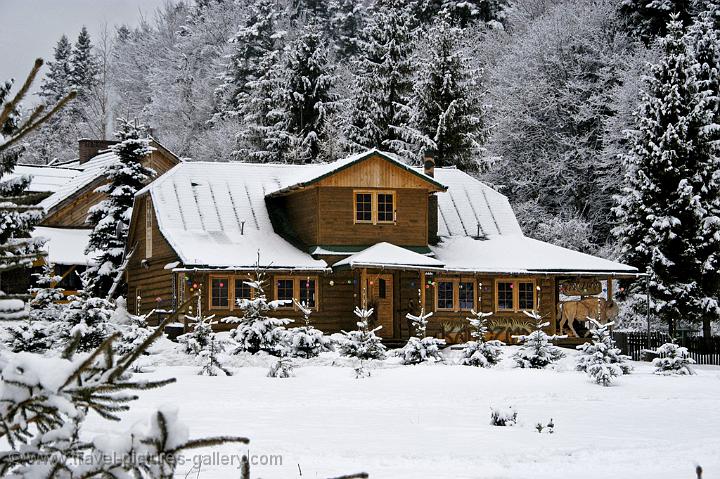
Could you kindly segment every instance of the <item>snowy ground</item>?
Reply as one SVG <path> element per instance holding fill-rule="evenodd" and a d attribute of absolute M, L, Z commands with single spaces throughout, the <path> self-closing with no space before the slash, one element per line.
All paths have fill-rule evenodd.
<path fill-rule="evenodd" d="M 140 376 L 156 378 L 174 376 L 178 382 L 160 390 L 144 392 L 125 419 L 128 424 L 146 418 L 155 406 L 176 404 L 193 437 L 226 434 L 250 436 L 250 453 L 260 462 L 272 455 L 282 455 L 282 465 L 253 466 L 252 478 L 321 478 L 362 471 L 368 472 L 371 478 L 550 478 L 571 477 L 594 478 L 693 478 L 695 465 L 702 464 L 708 477 L 720 477 L 720 367 L 698 367 L 696 377 L 656 377 L 648 363 L 634 363 L 636 371 L 607 389 L 590 382 L 584 374 L 573 371 L 574 358 L 568 357 L 554 370 L 519 370 L 506 363 L 493 370 L 447 365 L 400 367 L 386 364 L 368 379 L 355 380 L 349 367 L 311 365 L 299 368 L 294 379 L 265 378 L 267 367 L 251 366 L 236 368 L 232 377 L 197 377 L 197 367 L 168 366 Z M 514 428 L 489 426 L 490 407 L 515 406 L 519 422 Z M 207 465 L 195 469 L 186 477 L 215 478 L 238 478 L 235 466 Z M 534 424 L 554 419 L 555 434 L 538 434 Z M 107 429 L 107 423 L 94 416 L 86 428 L 91 434 Z M 229 446 L 217 449 L 229 455 L 248 451 L 242 448 Z M 179 468 L 179 477 L 184 477 L 194 467 L 189 462 Z"/>

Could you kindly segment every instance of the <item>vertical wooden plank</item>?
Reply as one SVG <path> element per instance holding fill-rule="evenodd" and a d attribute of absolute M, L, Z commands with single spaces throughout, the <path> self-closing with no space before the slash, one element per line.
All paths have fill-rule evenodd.
<path fill-rule="evenodd" d="M 419 272 L 419 280 L 418 284 L 420 295 L 420 306 L 421 308 L 425 308 L 426 304 L 426 300 L 425 279 L 425 272 L 421 270 Z"/>
<path fill-rule="evenodd" d="M 360 288 L 361 296 L 361 306 L 363 309 L 367 309 L 367 293 L 368 295 L 367 288 L 367 269 L 362 267 L 361 274 Z"/>

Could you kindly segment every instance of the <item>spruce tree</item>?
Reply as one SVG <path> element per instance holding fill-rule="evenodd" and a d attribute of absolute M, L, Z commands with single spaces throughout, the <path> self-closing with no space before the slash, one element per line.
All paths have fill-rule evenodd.
<path fill-rule="evenodd" d="M 613 323 L 602 324 L 592 319 L 588 319 L 595 326 L 591 330 L 592 342 L 583 344 L 576 347 L 580 352 L 577 361 L 576 370 L 585 372 L 598 384 L 608 387 L 614 378 L 626 374 L 630 374 L 633 368 L 627 362 L 631 357 L 622 355 L 620 349 L 616 348 L 610 329 Z"/>
<path fill-rule="evenodd" d="M 700 131 L 697 138 L 698 144 L 694 156 L 697 162 L 696 178 L 694 182 L 701 189 L 696 196 L 701 225 L 696 237 L 697 241 L 697 255 L 702 264 L 698 285 L 704 337 L 711 337 L 711 322 L 720 320 L 720 255 L 716 252 L 720 251 L 720 174 L 720 104 L 720 16 L 720 5 L 710 2 L 707 9 L 699 15 L 689 32 L 689 39 L 693 48 L 693 54 L 697 102 L 697 111 L 700 116 Z"/>
<path fill-rule="evenodd" d="M 49 70 L 40 87 L 39 95 L 47 102 L 54 102 L 58 101 L 70 92 L 73 88 L 72 53 L 72 46 L 66 35 L 62 35 L 54 49 L 53 61 L 48 63 Z"/>
<path fill-rule="evenodd" d="M 330 27 L 330 31 L 334 44 L 334 52 L 341 61 L 352 58 L 357 55 L 360 49 L 360 37 L 366 21 L 366 10 L 362 3 L 354 0 L 332 0 L 329 7 L 331 12 L 329 21 Z"/>
<path fill-rule="evenodd" d="M 442 20 L 430 30 L 430 53 L 420 64 L 420 78 L 415 87 L 411 107 L 413 111 L 411 125 L 406 134 L 417 158 L 427 149 L 434 150 L 437 167 L 455 166 L 466 171 L 476 171 L 478 167 L 478 159 L 484 139 L 481 106 L 477 92 L 479 87 L 474 80 L 479 73 L 470 69 L 468 58 L 464 57 L 460 51 L 462 31 L 452 27 Z"/>
<path fill-rule="evenodd" d="M 670 22 L 674 20 L 679 20 L 686 26 L 690 24 L 694 8 L 692 0 L 655 0 L 650 2 L 643 0 L 622 0 L 620 7 L 620 13 L 630 32 L 648 44 L 652 43 L 655 38 L 668 35 Z"/>
<path fill-rule="evenodd" d="M 425 23 L 430 23 L 437 18 L 444 18 L 451 22 L 452 25 L 462 28 L 468 27 L 477 21 L 489 22 L 502 20 L 504 16 L 504 11 L 507 6 L 506 0 L 419 0 L 414 6 L 418 19 Z"/>
<path fill-rule="evenodd" d="M 83 26 L 80 32 L 77 40 L 73 48 L 69 63 L 70 65 L 70 85 L 77 90 L 80 98 L 85 99 L 89 90 L 97 84 L 98 80 L 97 76 L 99 71 L 99 67 L 96 59 L 92 51 L 93 47 L 90 36 L 85 26 Z"/>
<path fill-rule="evenodd" d="M 551 342 L 567 336 L 548 335 L 542 330 L 551 323 L 542 321 L 540 314 L 533 310 L 532 312 L 522 311 L 525 315 L 531 318 L 535 321 L 535 330 L 527 335 L 514 335 L 513 338 L 520 342 L 521 348 L 512 356 L 519 368 L 527 368 L 542 369 L 566 356 L 559 347 L 553 345 Z"/>
<path fill-rule="evenodd" d="M 279 47 L 278 43 L 276 26 L 280 15 L 273 0 L 255 0 L 250 7 L 248 15 L 243 25 L 229 41 L 233 47 L 233 51 L 229 56 L 223 77 L 223 82 L 215 92 L 219 100 L 219 112 L 220 116 L 229 115 L 239 115 L 247 102 L 252 90 L 252 84 L 262 78 L 265 72 L 265 62 L 267 56 L 277 51 Z"/>
<path fill-rule="evenodd" d="M 501 347 L 505 344 L 498 340 L 485 341 L 485 337 L 488 333 L 487 320 L 493 313 L 485 313 L 472 310 L 473 317 L 466 319 L 470 322 L 472 340 L 467 342 L 463 349 L 460 364 L 463 365 L 479 367 L 492 367 L 500 362 L 502 355 Z"/>
<path fill-rule="evenodd" d="M 428 321 L 434 312 L 426 313 L 423 307 L 417 316 L 409 313 L 405 317 L 412 323 L 415 330 L 415 336 L 411 337 L 402 349 L 397 350 L 396 355 L 402 358 L 404 364 L 417 364 L 428 361 L 437 362 L 443 361 L 443 357 L 439 348 L 445 345 L 445 341 L 426 335 Z"/>
<path fill-rule="evenodd" d="M 328 51 L 321 32 L 315 24 L 305 28 L 303 32 L 288 48 L 285 61 L 283 81 L 278 85 L 276 105 L 268 119 L 274 124 L 268 131 L 266 142 L 269 150 L 278 152 L 280 159 L 286 162 L 307 163 L 333 159 L 328 147 L 330 134 L 327 123 L 328 117 L 334 110 L 337 98 L 332 91 L 335 79 L 332 65 L 329 61 Z"/>
<path fill-rule="evenodd" d="M 644 271 L 651 269 L 650 288 L 652 311 L 669 325 L 671 334 L 678 319 L 700 322 L 705 314 L 717 315 L 717 289 L 709 291 L 701 286 L 704 281 L 710 286 L 717 281 L 717 239 L 705 237 L 709 231 L 717 231 L 717 196 L 717 154 L 710 149 L 710 156 L 701 154 L 708 133 L 712 131 L 704 104 L 707 99 L 699 87 L 695 67 L 684 37 L 682 23 L 675 17 L 668 27 L 669 32 L 662 40 L 663 55 L 659 63 L 651 66 L 647 87 L 637 117 L 637 132 L 631 139 L 631 152 L 624 157 L 627 169 L 623 194 L 618 197 L 615 212 L 619 225 L 614 231 L 621 245 L 621 260 Z M 644 292 L 643 284 L 635 283 L 636 298 Z"/>
<path fill-rule="evenodd" d="M 89 209 L 87 221 L 93 228 L 86 251 L 88 253 L 99 251 L 99 255 L 95 258 L 96 264 L 89 267 L 84 274 L 88 284 L 86 293 L 92 296 L 103 297 L 107 296 L 116 280 L 124 255 L 128 229 L 135 193 L 139 190 L 155 175 L 154 171 L 143 166 L 142 162 L 152 151 L 148 134 L 144 125 L 122 119 L 116 134 L 118 143 L 112 145 L 111 150 L 117 157 L 117 161 L 109 165 L 105 173 L 108 183 L 97 188 L 96 192 L 106 194 L 107 198 Z"/>
<path fill-rule="evenodd" d="M 347 136 L 350 149 L 357 150 L 376 148 L 398 153 L 403 152 L 402 130 L 408 125 L 410 113 L 409 105 L 412 89 L 412 46 L 411 27 L 413 19 L 404 1 L 400 0 L 378 0 L 370 23 L 363 31 L 361 53 L 354 66 L 354 88 L 355 94 Z"/>
<path fill-rule="evenodd" d="M 386 355 L 386 348 L 382 343 L 382 339 L 375 334 L 382 326 L 370 329 L 369 324 L 369 320 L 374 311 L 372 308 L 368 309 L 356 307 L 353 313 L 360 319 L 357 323 L 358 329 L 350 332 L 342 331 L 343 336 L 339 341 L 339 351 L 341 355 L 356 358 L 361 360 L 360 367 L 362 370 L 362 361 L 372 359 L 384 359 Z"/>
<path fill-rule="evenodd" d="M 26 191 L 30 183 L 30 177 L 23 177 L 3 180 L 4 176 L 11 174 L 22 152 L 21 140 L 53 116 L 75 96 L 70 94 L 60 99 L 48 112 L 45 104 L 38 106 L 24 119 L 20 118 L 18 110 L 21 102 L 26 95 L 43 63 L 41 59 L 37 59 L 27 79 L 14 96 L 10 96 L 10 90 L 14 82 L 8 81 L 0 84 L 0 319 L 21 319 L 27 316 L 24 303 L 28 296 L 25 292 L 3 292 L 2 277 L 30 266 L 41 254 L 42 241 L 29 237 L 33 227 L 42 217 L 42 209 L 31 205 L 38 200 Z"/>

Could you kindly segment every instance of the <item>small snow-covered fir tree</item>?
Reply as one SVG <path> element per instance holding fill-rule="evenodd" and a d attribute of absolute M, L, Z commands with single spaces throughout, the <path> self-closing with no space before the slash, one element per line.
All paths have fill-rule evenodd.
<path fill-rule="evenodd" d="M 283 355 L 293 357 L 310 358 L 318 356 L 320 353 L 334 350 L 332 341 L 330 337 L 324 335 L 322 331 L 313 327 L 311 323 L 310 318 L 312 311 L 305 303 L 294 300 L 295 307 L 303 314 L 304 320 L 304 326 L 288 329 L 285 338 L 285 345 Z"/>
<path fill-rule="evenodd" d="M 338 349 L 341 355 L 351 357 L 357 358 L 361 360 L 376 359 L 384 359 L 386 355 L 386 347 L 382 344 L 382 340 L 375 333 L 382 328 L 382 325 L 370 330 L 369 324 L 369 320 L 374 311 L 372 308 L 367 309 L 356 307 L 353 313 L 360 319 L 357 323 L 358 329 L 350 332 L 342 331 L 343 336 L 339 341 Z"/>
<path fill-rule="evenodd" d="M 402 131 L 409 123 L 410 110 L 409 105 L 412 89 L 412 48 L 411 27 L 413 20 L 404 0 L 378 0 L 374 6 L 374 11 L 368 26 L 364 29 L 359 57 L 355 62 L 353 71 L 356 94 L 354 98 L 347 136 L 351 149 L 358 150 L 377 148 L 398 153 L 404 151 Z"/>
<path fill-rule="evenodd" d="M 255 267 L 255 280 L 245 282 L 253 291 L 252 299 L 238 299 L 238 306 L 243 312 L 243 316 L 239 318 L 233 317 L 225 318 L 223 322 L 239 324 L 229 335 L 236 345 L 234 353 L 246 352 L 254 354 L 261 351 L 274 355 L 281 355 L 284 347 L 283 341 L 286 334 L 285 326 L 293 321 L 292 320 L 271 317 L 267 315 L 286 303 L 286 301 L 276 300 L 268 301 L 264 290 L 265 272 L 260 266 L 258 257 Z"/>
<path fill-rule="evenodd" d="M 113 326 L 121 335 L 118 339 L 115 347 L 119 354 L 124 354 L 135 349 L 140 345 L 153 333 L 147 323 L 147 315 L 134 315 L 129 313 L 127 309 L 127 304 L 124 297 L 118 297 L 115 301 L 115 308 L 109 320 Z"/>
<path fill-rule="evenodd" d="M 224 352 L 225 348 L 225 343 L 217 338 L 215 333 L 212 328 L 214 316 L 205 317 L 201 316 L 186 316 L 188 320 L 193 323 L 193 329 L 189 332 L 178 337 L 178 342 L 184 352 L 188 354 L 196 356 L 203 365 L 198 375 L 217 376 L 221 374 L 229 376 L 233 375 L 223 364 L 218 355 Z"/>
<path fill-rule="evenodd" d="M 493 313 L 485 313 L 472 310 L 473 318 L 465 318 L 470 322 L 472 340 L 466 343 L 462 351 L 460 362 L 461 365 L 480 367 L 490 367 L 499 363 L 502 356 L 502 352 L 501 348 L 505 345 L 502 341 L 496 340 L 485 341 L 485 337 L 488 333 L 487 320 Z"/>
<path fill-rule="evenodd" d="M 96 259 L 96 264 L 89 266 L 84 274 L 88 294 L 99 297 L 107 296 L 118 276 L 119 269 L 123 260 L 135 193 L 151 180 L 156 173 L 142 164 L 143 160 L 151 154 L 150 138 L 144 125 L 122 119 L 115 135 L 119 142 L 111 146 L 111 150 L 117 157 L 117 161 L 112 163 L 105 172 L 108 183 L 97 188 L 96 192 L 106 194 L 108 198 L 89 208 L 87 222 L 93 227 L 85 253 L 100 252 Z"/>
<path fill-rule="evenodd" d="M 407 314 L 405 317 L 411 321 L 415 330 L 415 336 L 410 338 L 404 347 L 397 351 L 396 354 L 403 359 L 403 364 L 417 364 L 428 361 L 437 362 L 444 361 L 439 348 L 445 345 L 445 341 L 437 338 L 427 336 L 426 334 L 428 319 L 434 314 L 431 312 L 426 314 L 424 308 L 421 308 L 419 315 Z"/>
<path fill-rule="evenodd" d="M 609 328 L 613 325 L 613 322 L 602 324 L 592 318 L 587 319 L 595 326 L 591 330 L 592 342 L 576 346 L 580 353 L 577 360 L 576 369 L 587 373 L 596 383 L 608 386 L 613 379 L 624 374 L 629 374 L 632 370 L 632 366 L 626 362 L 631 358 L 621 354 L 620 349 L 616 348 Z"/>
<path fill-rule="evenodd" d="M 10 325 L 3 329 L 0 338 L 1 343 L 9 350 L 13 352 L 44 353 L 52 349 L 55 344 L 56 338 L 53 330 L 58 326 L 50 321 L 39 319 L 40 320 L 21 321 Z"/>
<path fill-rule="evenodd" d="M 57 344 L 65 347 L 76 341 L 78 351 L 90 351 L 95 349 L 114 333 L 117 332 L 117 328 L 111 320 L 113 316 L 114 307 L 111 302 L 103 298 L 94 297 L 81 293 L 80 295 L 68 297 L 70 301 L 62 313 L 60 320 L 57 324 L 56 337 Z"/>
<path fill-rule="evenodd" d="M 113 348 L 115 337 L 109 338 L 90 354 L 76 357 L 72 348 L 62 357 L 49 358 L 29 353 L 0 353 L 0 436 L 5 448 L 0 453 L 0 477 L 56 477 L 60 478 L 99 477 L 147 477 L 167 479 L 173 477 L 178 463 L 175 459 L 184 450 L 212 446 L 228 442 L 247 443 L 248 439 L 237 437 L 219 437 L 189 440 L 187 428 L 177 420 L 177 411 L 165 408 L 154 412 L 148 428 L 134 426 L 131 430 L 110 432 L 87 439 L 89 431 L 84 431 L 85 420 L 92 410 L 105 420 L 119 421 L 122 413 L 130 409 L 129 403 L 137 399 L 135 391 L 159 388 L 175 380 L 137 381 L 128 371 L 134 361 L 162 333 L 160 327 L 151 338 L 126 355 L 118 355 Z"/>
<path fill-rule="evenodd" d="M 480 89 L 475 79 L 481 75 L 470 68 L 469 59 L 462 54 L 461 45 L 463 33 L 460 29 L 454 28 L 443 20 L 432 27 L 429 33 L 429 50 L 420 63 L 420 78 L 415 84 L 413 97 L 410 106 L 412 113 L 409 127 L 405 130 L 405 134 L 415 157 L 419 158 L 428 149 L 433 151 L 437 167 L 456 166 L 465 171 L 477 171 L 479 167 L 478 160 L 484 139 L 481 103 L 477 93 Z"/>
<path fill-rule="evenodd" d="M 680 346 L 673 342 L 669 343 L 665 343 L 653 352 L 659 356 L 653 360 L 651 365 L 657 369 L 653 373 L 660 375 L 694 375 L 695 371 L 691 367 L 695 362 L 689 355 L 688 349 Z"/>
<path fill-rule="evenodd" d="M 28 303 L 30 310 L 30 315 L 32 319 L 41 319 L 50 320 L 58 318 L 63 307 L 57 303 L 65 299 L 63 288 L 56 287 L 62 279 L 62 277 L 54 273 L 54 267 L 51 263 L 45 262 L 42 267 L 41 272 L 32 274 L 36 279 L 36 286 L 32 287 L 29 291 L 33 297 Z"/>
<path fill-rule="evenodd" d="M 549 322 L 543 322 L 540 314 L 534 311 L 523 311 L 524 314 L 533 319 L 536 323 L 536 330 L 528 335 L 516 335 L 512 337 L 521 343 L 520 349 L 512 356 L 519 368 L 544 368 L 566 356 L 559 347 L 553 345 L 551 341 L 568 336 L 554 335 L 550 336 L 544 332 L 542 328 L 549 326 Z"/>

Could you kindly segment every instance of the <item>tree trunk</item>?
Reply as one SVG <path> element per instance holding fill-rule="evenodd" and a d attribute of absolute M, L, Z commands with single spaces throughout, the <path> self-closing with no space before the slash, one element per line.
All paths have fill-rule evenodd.
<path fill-rule="evenodd" d="M 712 334 L 711 329 L 711 320 L 709 316 L 705 315 L 703 318 L 703 337 L 708 339 L 710 338 Z"/>

